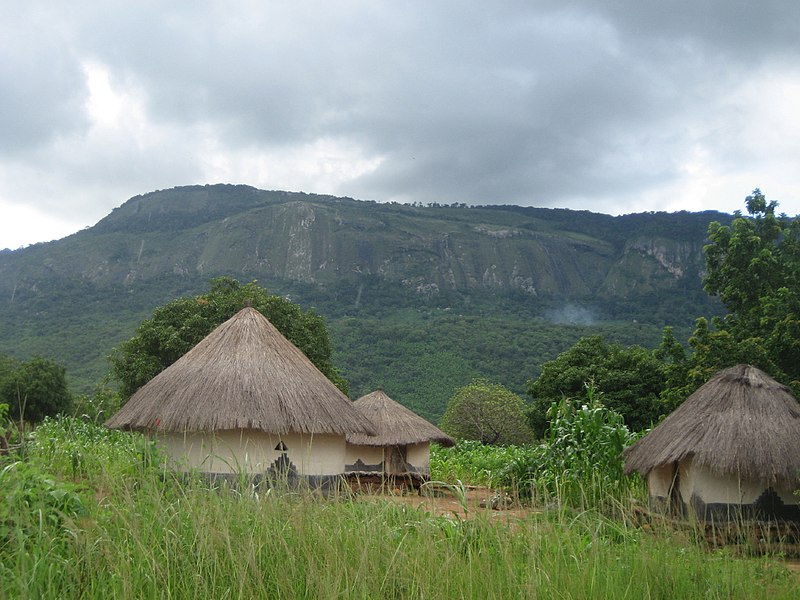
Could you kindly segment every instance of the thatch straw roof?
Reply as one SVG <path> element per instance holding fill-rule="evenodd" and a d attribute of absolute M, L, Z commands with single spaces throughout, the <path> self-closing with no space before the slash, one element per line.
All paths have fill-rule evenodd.
<path fill-rule="evenodd" d="M 452 446 L 456 442 L 438 428 L 410 410 L 393 400 L 381 390 L 377 390 L 356 400 L 353 404 L 376 428 L 376 435 L 368 435 L 360 433 L 352 433 L 347 435 L 347 442 L 354 445 L 383 446 L 405 445 L 429 442 L 437 442 L 446 446 Z"/>
<path fill-rule="evenodd" d="M 180 432 L 253 429 L 279 434 L 291 432 L 324 434 L 374 433 L 373 425 L 354 408 L 352 402 L 325 377 L 299 349 L 290 342 L 258 311 L 247 307 L 219 326 L 185 355 L 138 390 L 118 413 L 105 422 L 111 428 Z"/>
<path fill-rule="evenodd" d="M 702 466 L 719 475 L 733 475 L 746 479 L 793 485 L 800 483 L 800 406 L 787 387 L 779 383 L 757 368 L 742 364 L 721 371 L 696 391 L 660 424 L 645 436 L 625 450 L 625 473 L 636 471 L 645 476 L 652 469 L 693 455 L 693 464 Z"/>

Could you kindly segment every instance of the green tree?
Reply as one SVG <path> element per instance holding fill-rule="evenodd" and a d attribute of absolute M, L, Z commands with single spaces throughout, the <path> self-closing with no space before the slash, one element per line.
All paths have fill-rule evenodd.
<path fill-rule="evenodd" d="M 68 412 L 72 405 L 72 397 L 67 387 L 65 368 L 54 361 L 40 357 L 35 357 L 27 361 L 19 363 L 14 369 L 6 372 L 0 385 L 0 402 L 7 404 L 9 408 L 9 414 L 14 420 L 23 419 L 32 422 L 39 422 L 46 417 Z"/>
<path fill-rule="evenodd" d="M 500 384 L 495 384 L 483 379 L 475 379 L 469 384 L 457 390 L 448 402 L 447 408 L 442 418 L 441 429 L 457 439 L 476 440 L 484 444 L 503 445 L 523 444 L 531 441 L 533 436 L 525 417 L 525 405 L 524 400 Z"/>
<path fill-rule="evenodd" d="M 0 354 L 0 383 L 18 367 L 18 361 L 12 357 L 5 354 Z"/>
<path fill-rule="evenodd" d="M 527 392 L 534 402 L 529 413 L 529 421 L 536 434 L 542 436 L 548 425 L 547 413 L 551 405 L 566 397 L 575 398 L 584 395 L 586 385 L 590 383 L 598 394 L 602 394 L 605 406 L 623 415 L 627 425 L 634 430 L 644 429 L 658 420 L 666 409 L 659 398 L 666 381 L 664 363 L 651 352 L 639 346 L 624 347 L 618 344 L 609 344 L 599 335 L 584 337 L 555 359 L 544 364 L 537 379 L 528 383 Z"/>
<path fill-rule="evenodd" d="M 745 199 L 749 218 L 738 214 L 729 227 L 714 222 L 709 225 L 709 243 L 705 248 L 707 268 L 704 286 L 708 293 L 719 297 L 729 312 L 725 317 L 714 321 L 718 333 L 730 336 L 731 358 L 720 366 L 729 366 L 735 360 L 744 360 L 764 369 L 777 378 L 800 388 L 800 222 L 785 215 L 776 216 L 777 201 L 767 201 L 761 190 L 757 189 Z M 696 363 L 703 364 L 703 356 L 697 356 Z"/>
<path fill-rule="evenodd" d="M 243 285 L 234 279 L 225 277 L 212 280 L 209 292 L 198 296 L 179 298 L 155 310 L 151 318 L 141 322 L 134 336 L 115 349 L 110 357 L 111 367 L 111 379 L 119 383 L 121 396 L 125 399 L 160 372 L 172 364 L 218 326 L 248 304 L 265 315 L 276 328 L 311 360 L 317 368 L 346 394 L 348 385 L 331 363 L 331 346 L 324 320 L 311 310 L 305 311 L 285 298 L 269 294 L 254 282 Z"/>
<path fill-rule="evenodd" d="M 676 408 L 693 392 L 721 369 L 741 363 L 753 364 L 765 370 L 774 372 L 775 368 L 764 349 L 757 340 L 751 338 L 737 342 L 731 333 L 725 330 L 715 330 L 710 327 L 707 319 L 701 317 L 696 320 L 695 328 L 689 340 L 690 353 L 686 351 L 675 339 L 669 327 L 665 329 L 664 338 L 660 347 L 654 352 L 655 356 L 664 362 L 663 368 L 667 376 L 661 398 L 666 411 L 670 412 Z"/>

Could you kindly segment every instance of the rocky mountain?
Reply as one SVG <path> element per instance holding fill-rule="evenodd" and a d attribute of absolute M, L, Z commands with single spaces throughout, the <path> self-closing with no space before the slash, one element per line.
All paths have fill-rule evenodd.
<path fill-rule="evenodd" d="M 155 307 L 179 295 L 201 292 L 213 276 L 228 275 L 244 281 L 254 280 L 305 305 L 313 305 L 329 319 L 335 335 L 338 319 L 407 319 L 409 311 L 447 311 L 494 318 L 539 319 L 574 324 L 635 322 L 652 326 L 649 335 L 665 324 L 688 327 L 695 316 L 715 310 L 702 291 L 703 245 L 708 222 L 732 219 L 723 213 L 647 213 L 615 217 L 582 211 L 504 206 L 419 206 L 379 203 L 327 196 L 260 190 L 245 186 L 209 185 L 158 191 L 131 198 L 94 226 L 61 240 L 0 253 L 0 351 L 25 356 L 34 353 L 57 356 L 82 383 L 99 375 L 104 356 Z"/>
<path fill-rule="evenodd" d="M 529 296 L 582 297 L 593 293 L 608 298 L 699 285 L 703 241 L 708 221 L 730 218 L 720 213 L 639 214 L 616 217 L 569 210 L 514 207 L 424 207 L 356 201 L 351 199 L 283 192 L 267 192 L 244 186 L 215 185 L 178 188 L 134 197 L 91 228 L 58 241 L 0 255 L 0 292 L 12 303 L 21 295 L 37 295 L 52 278 L 78 281 L 98 287 L 121 286 L 129 289 L 153 279 L 199 277 L 231 272 L 243 277 L 267 277 L 324 286 L 372 277 L 397 284 L 422 296 L 434 296 L 445 291 L 517 291 Z"/>

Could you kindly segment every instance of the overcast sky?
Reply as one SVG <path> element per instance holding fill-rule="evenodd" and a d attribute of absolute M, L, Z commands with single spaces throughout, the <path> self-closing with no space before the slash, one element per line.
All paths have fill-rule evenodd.
<path fill-rule="evenodd" d="M 654 210 L 744 210 L 744 197 L 758 186 L 788 214 L 800 214 L 800 3 L 796 0 L 616 0 L 491 2 L 375 0 L 302 1 L 24 1 L 0 0 L 0 249 L 59 238 L 93 224 L 132 196 L 179 185 L 222 182 L 384 201 L 556 206 L 615 214 Z"/>

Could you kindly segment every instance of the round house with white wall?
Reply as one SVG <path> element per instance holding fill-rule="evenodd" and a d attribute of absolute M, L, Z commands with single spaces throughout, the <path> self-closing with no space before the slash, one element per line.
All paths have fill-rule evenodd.
<path fill-rule="evenodd" d="M 352 433 L 347 436 L 345 471 L 349 476 L 356 477 L 403 478 L 416 483 L 429 480 L 430 474 L 430 443 L 434 442 L 447 446 L 454 446 L 454 440 L 428 421 L 392 399 L 384 391 L 379 389 L 356 400 L 352 405 L 375 426 L 375 434 Z"/>
<path fill-rule="evenodd" d="M 652 507 L 670 512 L 694 516 L 707 521 L 746 518 L 800 522 L 800 458 L 800 406 L 789 389 L 752 365 L 738 365 L 719 372 L 699 389 L 649 433 L 625 450 L 625 473 L 638 472 L 646 479 Z"/>
<path fill-rule="evenodd" d="M 346 469 L 346 436 L 350 434 L 371 435 L 376 430 L 346 396 L 327 379 L 299 349 L 290 342 L 258 311 L 248 306 L 218 327 L 192 349 L 138 390 L 120 410 L 105 423 L 107 427 L 141 431 L 156 441 L 176 470 L 196 470 L 214 477 L 230 477 L 244 474 L 259 479 L 303 481 L 314 487 L 328 488 L 338 482 Z"/>

